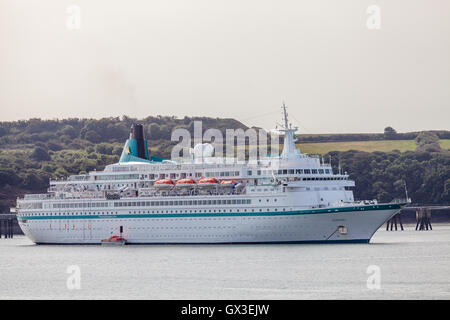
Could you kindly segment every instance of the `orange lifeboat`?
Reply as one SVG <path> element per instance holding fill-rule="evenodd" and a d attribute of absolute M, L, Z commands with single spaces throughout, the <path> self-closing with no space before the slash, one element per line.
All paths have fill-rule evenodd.
<path fill-rule="evenodd" d="M 223 188 L 234 188 L 238 183 L 237 181 L 233 180 L 222 180 L 220 183 L 220 187 Z"/>
<path fill-rule="evenodd" d="M 231 185 L 237 182 L 234 180 L 223 180 L 219 183 L 222 185 Z"/>
<path fill-rule="evenodd" d="M 210 187 L 218 186 L 219 182 L 216 178 L 203 178 L 198 181 L 198 186 L 201 187 L 206 187 L 204 188 Z"/>
<path fill-rule="evenodd" d="M 174 182 L 170 179 L 162 179 L 155 181 L 154 186 L 157 188 L 163 189 L 167 189 L 172 187 L 174 186 Z"/>
<path fill-rule="evenodd" d="M 179 187 L 192 187 L 196 185 L 195 181 L 192 179 L 186 178 L 188 179 L 181 179 L 176 182 L 176 186 Z"/>

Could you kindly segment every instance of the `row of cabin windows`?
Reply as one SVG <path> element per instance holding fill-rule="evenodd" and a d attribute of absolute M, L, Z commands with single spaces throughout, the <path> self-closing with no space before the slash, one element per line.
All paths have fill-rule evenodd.
<path fill-rule="evenodd" d="M 193 177 L 200 178 L 204 176 L 209 177 L 222 177 L 239 176 L 241 172 L 237 171 L 224 171 L 222 172 L 208 172 L 204 173 L 200 172 L 195 173 L 173 173 L 165 174 L 167 173 L 153 174 L 146 174 L 141 176 L 141 179 L 148 179 L 152 180 L 159 179 L 167 179 L 165 178 L 174 179 L 192 178 Z"/>
<path fill-rule="evenodd" d="M 84 202 L 86 203 L 59 203 L 53 204 L 53 208 L 63 209 L 66 208 L 97 208 L 108 207 L 110 203 L 106 202 L 96 203 L 90 203 Z"/>
<path fill-rule="evenodd" d="M 341 180 L 347 180 L 347 178 L 345 177 L 306 177 L 304 178 L 299 178 L 299 180 L 308 181 L 318 181 Z"/>
<path fill-rule="evenodd" d="M 23 209 L 42 209 L 43 207 L 42 202 L 34 202 L 30 203 L 18 203 L 17 206 L 18 208 Z"/>
<path fill-rule="evenodd" d="M 132 213 L 136 214 L 154 213 L 198 213 L 216 212 L 220 213 L 233 212 L 235 211 L 240 213 L 240 209 L 232 209 L 228 210 L 224 209 L 211 209 L 209 210 L 173 210 L 162 210 L 142 211 L 135 212 L 137 211 L 129 211 L 130 215 Z M 56 216 L 77 215 L 101 215 L 120 214 L 117 212 L 66 212 L 62 213 L 59 212 L 55 213 L 31 213 L 20 215 L 24 217 L 37 216 Z M 278 212 L 278 208 L 273 209 L 265 208 L 267 209 L 260 208 L 258 209 L 243 209 L 242 212 L 261 212 L 265 211 L 269 212 L 273 210 Z M 280 211 L 286 211 L 286 208 L 280 208 Z M 108 221 L 107 219 L 103 221 Z"/>
<path fill-rule="evenodd" d="M 243 199 L 223 200 L 217 199 L 219 200 L 185 200 L 163 201 L 158 201 L 124 202 L 115 202 L 113 207 L 127 207 L 144 206 L 148 207 L 153 206 L 178 206 L 201 205 L 219 205 L 242 204 L 251 204 L 251 199 Z"/>
<path fill-rule="evenodd" d="M 234 199 L 232 200 L 194 200 L 156 201 L 150 201 L 116 202 L 114 203 L 114 207 L 141 206 L 162 206 L 195 205 L 218 205 L 241 204 L 251 204 L 251 199 Z M 95 203 L 89 203 L 59 203 L 53 204 L 53 208 L 57 209 L 76 208 L 100 208 L 109 207 L 109 202 Z"/>
<path fill-rule="evenodd" d="M 222 171 L 220 172 L 207 172 L 203 173 L 199 172 L 195 173 L 171 173 L 149 174 L 141 175 L 141 179 L 148 179 L 152 180 L 159 179 L 164 179 L 168 178 L 173 179 L 194 177 L 199 178 L 204 177 L 235 177 L 240 175 L 240 171 Z M 280 175 L 289 174 L 330 174 L 332 170 L 328 169 L 280 169 L 278 170 L 248 170 L 247 173 L 248 176 L 252 176 L 255 171 L 255 175 L 265 175 L 276 174 Z M 118 180 L 137 179 L 140 177 L 134 173 L 129 175 L 99 175 L 94 178 L 97 180 Z"/>
<path fill-rule="evenodd" d="M 138 179 L 140 175 L 136 174 L 123 174 L 121 175 L 95 175 L 94 178 L 96 180 L 131 180 Z"/>
<path fill-rule="evenodd" d="M 265 175 L 276 174 L 280 175 L 285 174 L 329 174 L 331 173 L 330 169 L 281 169 L 277 170 L 256 170 L 256 175 Z M 249 177 L 250 176 L 252 175 L 254 171 L 250 170 L 249 169 L 247 173 Z"/>
<path fill-rule="evenodd" d="M 231 171 L 229 172 L 206 172 L 206 177 L 224 177 L 235 176 L 239 176 L 240 174 L 240 172 L 238 171 Z"/>

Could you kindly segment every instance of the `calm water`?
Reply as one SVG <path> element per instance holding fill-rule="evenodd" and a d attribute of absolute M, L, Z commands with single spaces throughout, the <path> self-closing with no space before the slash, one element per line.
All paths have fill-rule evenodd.
<path fill-rule="evenodd" d="M 379 230 L 370 244 L 290 245 L 166 245 L 111 247 L 91 246 L 36 246 L 24 237 L 0 240 L 0 298 L 51 299 L 63 298 L 86 299 L 122 298 L 127 299 L 334 299 L 338 298 L 349 299 L 357 298 L 368 299 L 450 299 L 450 225 L 434 225 L 434 231 L 414 231 L 412 226 L 408 226 L 406 231 L 390 232 Z M 81 273 L 81 289 L 69 290 L 66 283 L 69 276 L 66 268 L 71 265 L 79 266 Z M 380 268 L 380 289 L 368 290 L 367 285 L 367 267 L 374 264 Z"/>

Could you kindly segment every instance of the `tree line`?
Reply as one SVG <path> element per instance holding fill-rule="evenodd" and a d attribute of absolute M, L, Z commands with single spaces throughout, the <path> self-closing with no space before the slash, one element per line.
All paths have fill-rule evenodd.
<path fill-rule="evenodd" d="M 143 119 L 139 119 L 124 116 L 98 119 L 75 119 L 49 120 L 35 119 L 7 122 L 0 122 L 0 148 L 10 145 L 25 145 L 40 142 L 47 143 L 52 150 L 57 149 L 69 148 L 74 149 L 81 149 L 90 144 L 123 142 L 130 132 L 130 128 L 133 123 L 139 123 L 143 124 L 146 136 L 151 145 L 160 145 L 161 141 L 170 141 L 171 133 L 174 129 L 180 128 L 184 128 L 193 133 L 194 121 L 202 121 L 204 127 L 216 128 L 224 132 L 227 129 L 235 129 L 239 128 L 248 129 L 245 125 L 234 119 L 224 119 L 204 117 L 188 117 L 180 118 L 164 116 L 148 117 Z"/>
<path fill-rule="evenodd" d="M 170 154 L 171 148 L 175 143 L 170 141 L 170 132 L 176 128 L 185 128 L 192 132 L 194 120 L 203 121 L 203 128 L 217 128 L 225 132 L 225 129 L 248 129 L 244 124 L 232 119 L 227 119 L 192 117 L 179 118 L 156 116 L 139 120 L 127 117 L 120 118 L 47 120 L 33 119 L 26 121 L 0 122 L 0 211 L 4 211 L 14 204 L 16 197 L 28 192 L 45 192 L 50 178 L 55 179 L 64 178 L 72 174 L 85 173 L 94 170 L 103 170 L 106 165 L 117 162 L 122 151 L 123 144 L 129 133 L 131 124 L 136 122 L 143 123 L 150 147 L 152 155 L 168 158 Z M 450 204 L 450 151 L 440 149 L 439 138 L 446 138 L 444 130 L 439 136 L 435 130 L 413 134 L 417 146 L 416 151 L 401 152 L 397 151 L 368 153 L 354 150 L 343 152 L 331 152 L 324 157 L 330 157 L 336 172 L 339 166 L 350 174 L 350 178 L 356 181 L 355 198 L 360 199 L 377 199 L 384 202 L 397 198 L 404 197 L 404 185 L 405 181 L 410 196 L 414 202 L 428 204 Z M 386 138 L 399 134 L 386 129 L 382 135 Z"/>

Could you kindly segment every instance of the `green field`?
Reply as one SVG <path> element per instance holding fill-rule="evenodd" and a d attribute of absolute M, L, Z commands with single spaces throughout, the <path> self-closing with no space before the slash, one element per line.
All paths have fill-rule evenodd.
<path fill-rule="evenodd" d="M 450 139 L 442 139 L 444 140 L 440 140 L 441 148 L 443 149 L 450 150 Z"/>
<path fill-rule="evenodd" d="M 414 151 L 416 148 L 415 140 L 376 140 L 372 141 L 359 141 L 337 142 L 328 142 L 306 143 L 297 143 L 296 146 L 300 149 L 302 153 L 313 154 L 325 154 L 332 151 L 346 151 L 353 150 L 369 152 L 373 152 L 377 151 L 384 152 L 389 152 L 394 150 L 398 150 L 401 152 L 410 151 Z M 450 150 L 450 139 L 441 139 L 440 142 L 441 148 L 445 150 Z M 244 149 L 248 149 L 247 145 Z M 240 150 L 242 147 L 238 147 Z"/>
<path fill-rule="evenodd" d="M 394 150 L 398 150 L 402 152 L 409 151 L 414 151 L 416 147 L 415 140 L 380 140 L 378 141 L 363 141 L 341 142 L 306 143 L 301 143 L 297 145 L 303 153 L 316 154 L 325 154 L 331 151 L 341 151 L 356 150 L 370 152 L 378 151 L 387 152 Z M 450 149 L 450 139 L 440 140 L 442 149 Z"/>

